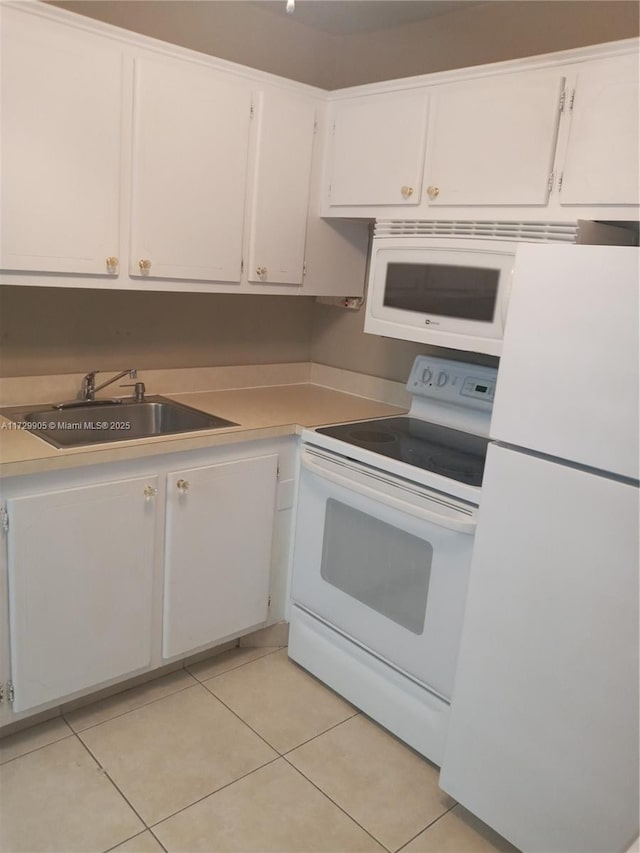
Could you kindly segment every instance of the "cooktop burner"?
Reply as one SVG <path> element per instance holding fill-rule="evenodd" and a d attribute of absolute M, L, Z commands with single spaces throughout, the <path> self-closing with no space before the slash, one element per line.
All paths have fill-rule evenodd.
<path fill-rule="evenodd" d="M 319 428 L 317 432 L 396 460 L 424 469 L 473 486 L 480 486 L 482 482 L 488 439 L 415 418 L 404 416 Z"/>

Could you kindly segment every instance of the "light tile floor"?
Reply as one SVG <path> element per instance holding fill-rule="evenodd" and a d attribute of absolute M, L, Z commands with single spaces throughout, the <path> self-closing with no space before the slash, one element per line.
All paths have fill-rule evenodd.
<path fill-rule="evenodd" d="M 516 853 L 514 848 L 442 792 L 437 785 L 438 770 L 288 659 L 286 649 L 241 647 L 0 740 L 0 852 L 5 853 L 87 853 L 111 850 L 123 853 L 227 853 L 285 853 L 369 851 L 415 853 Z"/>

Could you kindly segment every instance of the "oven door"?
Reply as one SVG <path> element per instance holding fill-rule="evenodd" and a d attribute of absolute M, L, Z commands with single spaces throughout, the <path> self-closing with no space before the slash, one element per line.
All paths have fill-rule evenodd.
<path fill-rule="evenodd" d="M 476 507 L 407 481 L 306 445 L 302 449 L 299 494 L 296 521 L 292 589 L 292 600 L 385 661 L 448 700 L 451 695 L 464 610 L 476 515 Z"/>

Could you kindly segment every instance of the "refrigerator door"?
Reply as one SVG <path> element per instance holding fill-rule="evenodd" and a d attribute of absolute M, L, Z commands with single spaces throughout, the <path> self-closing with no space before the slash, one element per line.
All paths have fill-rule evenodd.
<path fill-rule="evenodd" d="M 638 479 L 638 306 L 640 249 L 629 247 L 521 244 L 518 249 L 491 425 L 491 437 L 500 441 L 631 478 Z"/>
<path fill-rule="evenodd" d="M 442 788 L 526 853 L 612 853 L 625 850 L 638 834 L 638 489 L 634 486 L 492 444 L 489 449 L 463 632 L 440 782 Z"/>

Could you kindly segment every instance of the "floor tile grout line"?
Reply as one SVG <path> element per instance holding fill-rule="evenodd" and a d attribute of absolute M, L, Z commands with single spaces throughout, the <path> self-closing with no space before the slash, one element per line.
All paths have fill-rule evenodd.
<path fill-rule="evenodd" d="M 186 671 L 194 678 L 202 684 L 207 680 L 211 680 L 218 677 L 239 669 L 258 661 L 286 648 L 286 646 L 279 646 L 274 648 L 270 651 L 258 657 L 222 671 L 213 676 L 209 676 L 205 679 L 201 679 L 189 669 L 189 666 L 196 666 L 199 662 L 184 667 L 185 672 Z M 239 648 L 262 648 L 260 647 L 236 647 Z M 236 651 L 233 649 L 229 651 Z"/>
<path fill-rule="evenodd" d="M 419 836 L 423 833 L 430 829 L 438 822 L 456 807 L 459 804 L 456 802 L 447 809 L 418 832 L 413 837 L 408 840 L 400 847 L 396 849 L 394 853 L 401 853 L 402 850 Z"/>
<path fill-rule="evenodd" d="M 238 777 L 230 781 L 177 810 L 150 825 L 144 825 L 153 832 L 159 825 L 194 806 L 213 796 L 223 790 L 246 778 L 260 770 L 280 760 L 282 756 L 278 754 L 266 762 L 250 770 Z"/>
<path fill-rule="evenodd" d="M 339 725 L 356 716 L 362 712 L 356 710 L 355 713 L 313 736 L 283 753 L 277 747 L 272 744 L 259 732 L 245 720 L 240 715 L 240 714 L 227 704 L 211 690 L 210 690 L 203 681 L 202 685 L 207 691 L 244 724 L 266 744 L 280 756 L 283 757 L 288 753 L 324 734 Z"/>
<path fill-rule="evenodd" d="M 73 727 L 72 723 L 68 720 L 65 713 L 62 714 L 63 719 L 76 735 L 92 729 L 145 707 L 168 698 L 175 695 L 198 686 L 201 684 L 198 680 L 194 678 L 194 683 L 186 685 L 176 690 L 159 697 L 157 697 L 134 707 L 118 713 L 99 722 L 94 723 L 76 731 Z"/>
<path fill-rule="evenodd" d="M 165 853 L 169 853 L 167 850 L 150 828 L 145 826 L 145 828 L 139 832 L 122 841 L 118 842 L 114 845 L 106 850 L 102 851 L 102 853 L 111 853 L 123 844 L 130 842 L 144 834 L 146 832 L 150 832 Z"/>
<path fill-rule="evenodd" d="M 343 807 L 329 796 L 324 790 L 297 767 L 289 761 L 286 755 L 281 757 L 286 761 L 288 765 L 307 781 L 337 808 L 361 829 L 383 849 L 389 853 L 393 852 L 361 824 Z"/>
<path fill-rule="evenodd" d="M 252 732 L 265 744 L 280 757 L 282 757 L 282 753 L 275 747 L 262 735 L 247 722 L 232 708 L 228 705 L 211 690 L 207 687 L 205 683 L 201 683 L 201 686 L 215 699 L 225 708 L 230 712 L 245 726 Z"/>
<path fill-rule="evenodd" d="M 136 685 L 119 692 L 71 710 L 66 712 L 61 710 L 59 714 L 51 719 L 60 719 L 69 727 L 70 732 L 56 739 L 6 760 L 0 760 L 0 766 L 65 739 L 127 714 L 133 711 L 151 704 L 200 684 L 204 687 L 204 682 L 189 670 L 188 666 L 183 666 L 165 675 L 161 675 L 156 679 L 151 679 L 141 685 Z M 137 706 L 121 712 L 98 723 L 92 724 L 81 729 L 76 730 L 66 715 L 88 708 L 92 705 L 126 693 L 178 672 L 185 672 L 197 683 L 186 685 L 163 696 L 152 699 Z M 221 675 L 235 670 L 282 650 L 285 646 L 277 646 L 260 657 L 223 671 L 217 674 Z M 46 720 L 41 723 L 36 723 L 32 726 L 28 726 L 18 731 L 0 738 L 0 746 L 3 741 L 46 724 L 50 720 Z M 239 647 L 235 648 L 255 648 L 253 647 Z M 209 680 L 218 676 L 210 676 Z"/>
<path fill-rule="evenodd" d="M 41 745 L 42 746 L 35 747 L 8 759 L 0 761 L 0 767 L 10 764 L 10 763 L 47 747 L 76 735 L 75 731 L 71 729 L 70 732 L 57 739 Z M 8 738 L 12 736 L 9 734 Z"/>
<path fill-rule="evenodd" d="M 282 757 L 285 757 L 300 748 L 310 743 L 316 739 L 324 735 L 347 722 L 362 714 L 362 712 L 356 709 L 355 713 L 332 725 L 328 728 L 316 734 L 304 741 L 300 743 L 283 753 L 281 753 Z"/>
<path fill-rule="evenodd" d="M 76 736 L 86 751 L 96 763 L 100 769 L 115 789 L 121 796 L 142 823 L 144 828 L 148 830 L 149 826 L 147 822 L 133 805 L 128 798 L 116 783 L 108 771 L 78 734 Z"/>

